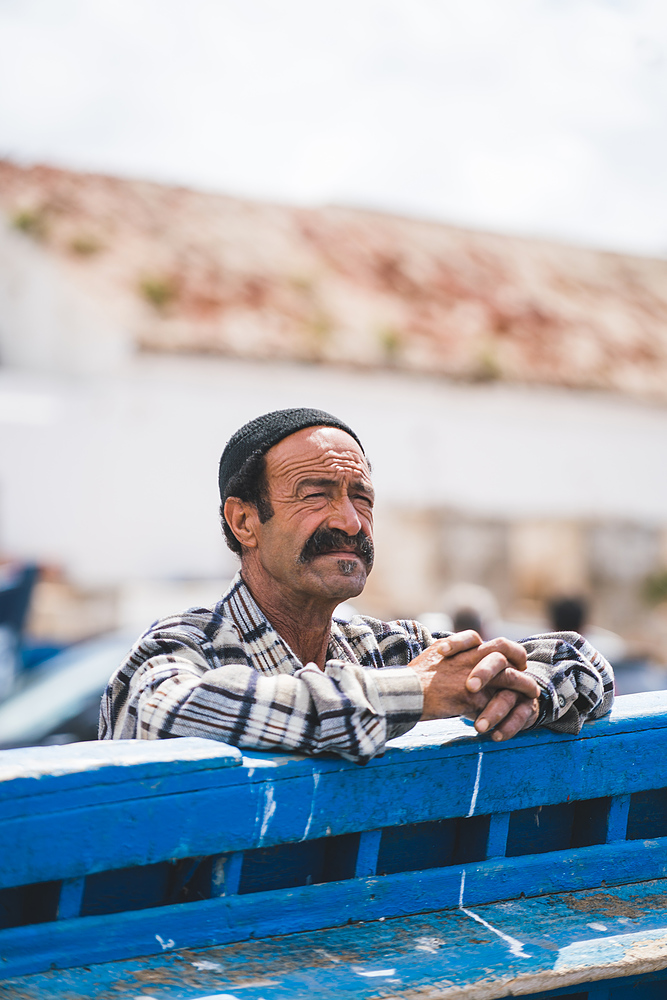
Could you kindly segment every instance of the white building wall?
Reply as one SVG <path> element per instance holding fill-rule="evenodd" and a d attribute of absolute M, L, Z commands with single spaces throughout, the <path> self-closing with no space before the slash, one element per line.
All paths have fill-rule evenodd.
<path fill-rule="evenodd" d="M 217 465 L 224 442 L 238 426 L 259 413 L 286 406 L 315 405 L 346 419 L 358 432 L 373 463 L 380 507 L 425 508 L 448 506 L 491 517 L 613 518 L 667 524 L 667 409 L 612 396 L 493 385 L 465 386 L 425 377 L 329 370 L 312 366 L 257 364 L 220 359 L 138 357 L 113 374 L 59 374 L 0 368 L 0 553 L 61 564 L 81 584 L 105 584 L 133 578 L 225 576 L 234 564 L 222 543 L 217 516 Z"/>
<path fill-rule="evenodd" d="M 95 301 L 67 279 L 62 265 L 54 256 L 48 254 L 31 238 L 0 224 L 0 364 L 21 370 L 66 373 L 108 372 L 123 362 L 131 352 L 131 338 Z"/>

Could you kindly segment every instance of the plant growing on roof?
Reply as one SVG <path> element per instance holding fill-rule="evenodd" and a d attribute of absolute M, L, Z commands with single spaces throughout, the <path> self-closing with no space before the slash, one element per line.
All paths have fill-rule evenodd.
<path fill-rule="evenodd" d="M 645 599 L 649 604 L 654 605 L 667 601 L 667 569 L 662 569 L 650 575 L 644 582 L 643 593 Z"/>
<path fill-rule="evenodd" d="M 400 330 L 393 326 L 388 325 L 380 328 L 377 335 L 378 340 L 386 361 L 390 363 L 395 362 L 403 346 L 403 338 Z"/>
<path fill-rule="evenodd" d="M 35 239 L 42 240 L 46 238 L 48 234 L 48 226 L 47 213 L 44 207 L 38 206 L 34 208 L 26 208 L 17 210 L 13 215 L 11 221 L 14 228 Z"/>
<path fill-rule="evenodd" d="M 161 312 L 175 300 L 178 294 L 178 290 L 174 279 L 168 276 L 146 276 L 139 281 L 139 291 L 143 298 L 148 302 L 157 310 Z"/>
<path fill-rule="evenodd" d="M 94 255 L 104 248 L 102 242 L 95 237 L 89 234 L 80 234 L 71 239 L 69 245 L 69 249 L 75 254 L 79 256 L 86 257 Z"/>

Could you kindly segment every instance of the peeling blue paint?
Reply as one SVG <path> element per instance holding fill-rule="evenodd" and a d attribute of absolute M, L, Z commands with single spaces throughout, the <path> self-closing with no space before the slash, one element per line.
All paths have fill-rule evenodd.
<path fill-rule="evenodd" d="M 204 740 L 136 741 L 0 753 L 0 917 L 0 997 L 137 997 L 173 1000 L 236 997 L 246 1000 L 411 997 L 427 986 L 429 997 L 481 996 L 590 994 L 589 1000 L 621 999 L 654 1000 L 667 994 L 667 692 L 621 699 L 610 718 L 586 725 L 580 738 L 533 731 L 503 745 L 479 738 L 457 720 L 421 726 L 364 768 L 340 760 L 245 752 Z M 282 888 L 263 889 L 262 871 L 270 878 L 281 865 Z"/>

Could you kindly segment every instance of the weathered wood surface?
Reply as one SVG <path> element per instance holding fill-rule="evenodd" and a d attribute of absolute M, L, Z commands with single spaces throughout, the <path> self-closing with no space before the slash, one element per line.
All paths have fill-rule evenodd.
<path fill-rule="evenodd" d="M 471 908 L 464 893 L 461 906 L 449 911 L 279 937 L 198 951 L 178 951 L 179 941 L 166 936 L 158 919 L 153 926 L 164 950 L 154 959 L 115 962 L 84 969 L 47 972 L 0 983 L 0 996 L 20 1000 L 49 1000 L 59 998 L 190 1000 L 329 1000 L 346 997 L 368 1000 L 381 997 L 427 1000 L 482 1000 L 510 996 L 552 995 L 550 991 L 588 993 L 593 1000 L 618 1000 L 626 988 L 632 1000 L 641 1000 L 638 981 L 661 991 L 644 995 L 663 1000 L 667 993 L 667 973 L 660 974 L 667 963 L 667 895 L 662 881 L 605 891 L 544 896 Z"/>
<path fill-rule="evenodd" d="M 575 852 L 562 852 L 563 857 L 531 855 L 514 862 L 492 863 L 402 873 L 377 878 L 357 879 L 290 889 L 220 897 L 197 902 L 61 920 L 56 923 L 9 928 L 0 933 L 0 959 L 5 976 L 47 967 L 53 962 L 65 966 L 150 954 L 159 948 L 158 937 L 178 942 L 178 946 L 199 947 L 300 932 L 352 922 L 376 921 L 458 907 L 464 874 L 467 903 L 476 906 L 519 897 L 523 894 L 539 895 L 580 886 L 597 887 L 604 881 L 607 887 L 639 882 L 646 868 L 641 862 L 641 850 L 651 851 L 652 844 L 640 841 L 634 847 L 635 867 L 629 867 L 618 848 L 607 858 L 598 847 Z M 653 873 L 667 875 L 666 837 Z"/>
<path fill-rule="evenodd" d="M 343 951 L 361 934 L 368 957 L 296 966 L 294 974 L 276 966 L 280 987 L 254 987 L 231 980 L 208 991 L 157 991 L 152 985 L 164 964 L 123 965 L 149 976 L 150 988 L 126 996 L 182 997 L 239 995 L 249 998 L 314 995 L 500 997 L 556 989 L 554 976 L 583 974 L 599 980 L 594 1000 L 607 1000 L 601 980 L 658 975 L 667 958 L 667 691 L 620 698 L 611 716 L 585 726 L 580 738 L 535 731 L 498 746 L 458 720 L 421 725 L 363 768 L 337 759 L 310 759 L 288 754 L 247 753 L 207 740 L 135 741 L 4 751 L 0 761 L 0 978 L 163 951 L 170 969 L 197 969 L 182 950 L 215 946 L 249 964 L 259 947 L 268 964 L 277 935 L 289 935 L 297 954 L 331 946 L 308 941 L 340 940 Z M 0 996 L 88 996 L 87 972 L 79 970 L 4 982 Z M 364 973 L 366 961 L 402 970 L 395 984 Z M 590 920 L 569 904 L 582 889 L 594 894 Z M 396 943 L 416 939 L 417 927 L 432 927 L 417 936 L 443 940 L 434 949 Z M 615 924 L 602 917 L 614 905 L 635 910 Z M 509 950 L 508 940 L 531 943 L 530 960 Z M 265 944 L 237 944 L 255 936 Z M 590 926 L 605 923 L 605 934 Z"/>
<path fill-rule="evenodd" d="M 305 759 L 295 755 L 244 754 L 211 741 L 191 740 L 122 742 L 6 751 L 0 754 L 0 888 L 170 859 L 242 850 L 412 823 L 506 812 L 556 803 L 597 798 L 667 786 L 667 694 L 660 692 L 664 708 L 647 716 L 648 729 L 637 729 L 637 716 L 628 716 L 622 703 L 617 717 L 588 724 L 581 737 L 564 737 L 545 732 L 530 733 L 500 745 L 474 736 L 472 729 L 457 721 L 421 728 L 429 731 L 411 743 L 405 739 L 363 768 L 340 760 Z M 641 696 L 631 696 L 619 702 L 649 702 Z M 174 748 L 160 758 L 154 747 Z"/>

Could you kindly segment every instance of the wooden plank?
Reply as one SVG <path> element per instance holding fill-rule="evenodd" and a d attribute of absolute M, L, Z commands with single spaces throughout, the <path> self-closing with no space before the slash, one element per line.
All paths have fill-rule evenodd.
<path fill-rule="evenodd" d="M 122 997 L 156 996 L 163 1000 L 243 1000 L 297 1000 L 386 997 L 437 1000 L 489 1000 L 510 995 L 522 997 L 597 983 L 600 988 L 633 984 L 637 977 L 664 983 L 667 958 L 667 917 L 664 881 L 631 885 L 611 893 L 590 892 L 539 897 L 370 923 L 365 923 L 194 951 L 179 951 L 178 926 L 153 913 L 153 948 L 160 956 L 152 960 L 112 962 L 66 973 L 55 971 L 3 982 L 3 994 L 29 1000 L 94 996 L 98 1000 Z M 113 928 L 97 923 L 98 936 L 113 935 Z"/>
<path fill-rule="evenodd" d="M 377 868 L 377 863 L 382 833 L 382 830 L 374 830 L 361 833 L 360 838 L 355 867 L 355 877 L 364 877 L 375 875 Z"/>
<path fill-rule="evenodd" d="M 351 768 L 342 762 L 288 761 L 288 771 L 273 765 L 274 757 L 247 757 L 243 767 L 223 756 L 222 770 L 200 770 L 196 781 L 213 785 L 175 794 L 155 794 L 151 778 L 144 777 L 129 790 L 129 781 L 123 784 L 128 799 L 114 802 L 103 785 L 94 789 L 96 804 L 67 811 L 68 792 L 12 804 L 23 814 L 0 820 L 0 851 L 6 862 L 0 875 L 0 887 L 81 876 L 89 873 L 183 857 L 217 854 L 400 825 L 469 815 L 473 804 L 475 815 L 515 811 L 537 805 L 623 794 L 667 782 L 667 729 L 647 733 L 632 731 L 578 741 L 553 739 L 526 747 L 519 740 L 495 751 L 488 742 L 480 754 L 479 744 L 455 755 L 415 761 L 408 754 L 381 765 Z M 187 761 L 159 762 L 167 768 L 187 766 Z M 215 756 L 194 761 L 197 768 L 219 759 Z M 155 741 L 159 748 L 187 741 Z M 218 784 L 221 775 L 234 784 Z"/>
<path fill-rule="evenodd" d="M 606 842 L 611 844 L 615 841 L 621 841 L 626 839 L 628 822 L 629 811 L 631 802 L 631 794 L 627 794 L 613 797 L 611 802 L 607 819 Z"/>
<path fill-rule="evenodd" d="M 559 806 L 564 796 L 574 801 L 613 796 L 606 822 L 607 847 L 504 860 L 500 866 L 485 862 L 465 867 L 466 892 L 483 903 L 489 901 L 485 878 L 493 883 L 493 899 L 586 885 L 593 876 L 612 884 L 665 874 L 664 837 L 649 843 L 617 843 L 631 814 L 631 795 L 667 781 L 665 711 L 646 713 L 650 728 L 642 730 L 628 714 L 591 724 L 581 739 L 534 732 L 502 746 L 470 736 L 470 728 L 454 721 L 416 734 L 412 746 L 394 747 L 384 757 L 363 768 L 339 760 L 311 761 L 292 755 L 245 754 L 208 740 L 143 741 L 7 752 L 0 755 L 3 794 L 0 845 L 4 861 L 0 886 L 14 886 L 65 879 L 59 898 L 60 929 L 78 912 L 84 876 L 117 868 L 152 865 L 172 859 L 224 854 L 232 858 L 225 888 L 228 934 L 278 933 L 277 926 L 293 930 L 341 919 L 378 919 L 458 904 L 463 869 L 457 866 L 375 880 L 350 881 L 317 886 L 237 897 L 243 851 L 361 832 L 357 872 L 371 872 L 382 827 L 400 827 L 407 838 L 415 826 L 488 813 L 495 804 L 502 808 L 492 818 L 487 849 L 492 855 L 502 851 L 509 814 L 536 806 Z M 196 937 L 203 903 L 179 907 Z M 37 938 L 55 930 L 48 923 L 36 929 Z M 292 903 L 296 897 L 307 915 L 293 914 Z M 15 932 L 28 933 L 31 929 L 19 928 L 0 934 L 2 942 Z M 439 745 L 445 728 L 451 742 Z M 162 907 L 143 913 L 149 915 L 171 909 Z M 663 833 L 654 823 L 649 835 Z M 118 916 L 93 918 L 119 922 Z"/>
<path fill-rule="evenodd" d="M 659 691 L 650 691 L 616 697 L 611 712 L 602 718 L 585 723 L 580 734 L 564 736 L 544 729 L 537 729 L 520 735 L 522 740 L 540 742 L 543 738 L 559 740 L 565 738 L 571 740 L 587 739 L 593 734 L 601 735 L 619 732 L 643 731 L 667 727 L 667 690 Z M 387 743 L 388 753 L 393 748 L 406 749 L 415 754 L 443 743 L 477 741 L 472 723 L 459 719 L 448 719 L 419 723 L 406 734 Z M 498 745 L 494 743 L 492 747 L 497 750 Z"/>
<path fill-rule="evenodd" d="M 60 920 L 65 919 L 69 919 L 80 916 L 81 908 L 85 886 L 85 878 L 82 878 L 68 879 L 63 880 L 60 890 L 56 919 Z"/>
<path fill-rule="evenodd" d="M 211 896 L 216 897 L 233 895 L 238 893 L 243 863 L 244 852 L 238 852 L 224 855 L 214 861 L 211 882 Z"/>
<path fill-rule="evenodd" d="M 58 795 L 49 808 L 62 801 L 68 808 L 104 800 L 115 794 L 114 784 L 122 784 L 121 795 L 132 795 L 132 782 L 144 797 L 165 792 L 163 781 L 180 773 L 184 783 L 173 787 L 174 792 L 202 786 L 185 783 L 186 775 L 207 775 L 208 787 L 216 780 L 225 785 L 261 779 L 272 771 L 272 781 L 302 776 L 306 768 L 310 774 L 373 775 L 363 780 L 375 785 L 387 780 L 385 769 L 407 768 L 419 774 L 419 763 L 432 765 L 434 761 L 451 761 L 452 771 L 471 770 L 469 758 L 474 757 L 474 773 L 465 786 L 467 791 L 456 805 L 460 816 L 471 803 L 481 748 L 484 753 L 484 773 L 475 813 L 497 811 L 493 803 L 484 802 L 485 787 L 488 798 L 488 769 L 497 774 L 507 766 L 506 754 L 539 750 L 543 760 L 554 750 L 560 762 L 569 759 L 574 747 L 581 764 L 589 763 L 593 752 L 599 759 L 600 739 L 613 735 L 630 737 L 617 743 L 604 743 L 609 748 L 614 747 L 628 760 L 639 744 L 631 737 L 645 731 L 640 728 L 667 721 L 661 714 L 638 718 L 613 717 L 586 724 L 582 737 L 560 736 L 544 731 L 522 734 L 510 743 L 498 745 L 489 740 L 470 736 L 471 729 L 456 719 L 434 725 L 427 740 L 423 733 L 409 734 L 364 769 L 340 760 L 307 760 L 297 755 L 247 753 L 244 759 L 245 769 L 237 768 L 241 761 L 238 750 L 212 741 L 193 739 L 162 741 L 125 741 L 0 752 L 0 801 L 4 797 L 0 815 L 13 815 L 8 810 L 23 796 Z M 635 759 L 630 774 L 621 776 L 644 789 L 648 778 L 642 759 Z M 593 779 L 575 784 L 571 798 L 587 798 Z M 658 767 L 652 787 L 660 787 L 667 769 L 660 767 L 659 754 L 653 754 L 653 765 Z M 610 786 L 596 794 L 621 794 L 624 790 Z M 648 746 L 663 736 L 652 728 Z M 604 780 L 609 768 L 603 768 L 592 777 Z M 459 767 L 453 762 L 461 757 L 469 761 Z M 223 770 L 233 764 L 232 774 Z M 91 798 L 85 800 L 83 793 L 87 790 Z M 588 745 L 595 742 L 596 752 Z M 158 779 L 147 784 L 146 778 Z"/>
<path fill-rule="evenodd" d="M 129 802 L 53 814 L 45 824 L 44 817 L 29 815 L 0 824 L 0 848 L 6 860 L 0 878 L 2 885 L 16 885 L 62 877 L 72 877 L 115 868 L 149 864 L 174 858 L 222 853 L 294 839 L 294 832 L 303 833 L 311 805 L 307 792 L 312 785 L 308 777 L 290 782 L 290 793 L 281 797 L 279 814 L 274 818 L 273 784 L 259 782 L 246 788 L 234 788 L 225 796 L 217 789 L 146 799 L 138 798 Z M 273 820 L 270 840 L 266 835 L 268 820 Z M 21 852 L 16 850 L 16 844 L 23 844 Z"/>
<path fill-rule="evenodd" d="M 183 779 L 182 789 L 174 785 L 173 792 L 202 786 L 185 782 L 186 775 L 208 774 L 208 788 L 215 779 L 223 785 L 240 781 L 240 776 L 221 772 L 227 766 L 237 767 L 241 761 L 239 751 L 218 742 L 191 738 L 167 741 L 116 741 L 23 749 L 0 752 L 0 815 L 13 815 L 6 811 L 23 796 L 35 797 L 52 794 L 75 807 L 115 795 L 114 785 L 136 785 L 145 797 L 167 790 L 161 782 L 180 773 Z M 566 746 L 572 744 L 579 746 L 602 737 L 650 731 L 667 728 L 667 700 L 661 693 L 651 692 L 648 700 L 639 695 L 620 697 L 609 717 L 586 724 L 580 736 L 558 735 L 542 730 L 521 734 L 508 744 L 497 744 L 486 738 L 480 739 L 469 726 L 458 720 L 420 724 L 406 736 L 391 742 L 384 756 L 373 760 L 363 769 L 342 760 L 309 760 L 294 754 L 245 753 L 245 780 L 261 780 L 268 770 L 274 770 L 273 780 L 302 776 L 305 766 L 313 773 L 374 773 L 379 768 L 414 767 L 420 762 L 476 756 L 483 747 L 485 760 L 520 749 L 527 750 L 537 747 L 562 746 L 567 757 Z M 575 789 L 572 797 L 588 797 L 588 789 L 582 796 Z M 131 789 L 122 788 L 121 795 L 132 794 Z M 618 788 L 600 794 L 620 794 Z M 157 782 L 146 783 L 146 778 L 156 778 Z"/>
<path fill-rule="evenodd" d="M 61 967 L 154 953 L 161 948 L 157 934 L 162 941 L 174 940 L 177 947 L 201 947 L 339 925 L 352 921 L 375 921 L 463 906 L 469 908 L 532 894 L 538 896 L 565 890 L 595 888 L 603 881 L 609 887 L 667 876 L 667 837 L 659 842 L 626 842 L 555 853 L 551 855 L 487 861 L 477 865 L 369 878 L 243 895 L 228 895 L 205 901 L 102 916 L 86 917 L 0 931 L 0 975 L 17 975 L 49 967 L 52 962 Z"/>
<path fill-rule="evenodd" d="M 25 809 L 24 799 L 33 800 L 38 808 L 53 810 L 61 800 L 72 808 L 99 800 L 102 796 L 127 795 L 129 790 L 121 786 L 130 785 L 130 796 L 143 786 L 144 794 L 150 794 L 167 777 L 187 787 L 187 776 L 200 776 L 194 787 L 200 787 L 203 780 L 211 784 L 211 775 L 217 771 L 241 766 L 244 757 L 238 749 L 219 742 L 197 738 L 183 738 L 171 740 L 126 740 L 78 743 L 61 746 L 34 747 L 0 751 L 0 816 L 13 816 Z M 45 801 L 37 806 L 43 796 Z"/>
<path fill-rule="evenodd" d="M 311 760 L 285 754 L 247 754 L 208 740 L 138 741 L 0 753 L 0 848 L 4 861 L 0 887 L 63 879 L 56 922 L 0 931 L 2 970 L 40 968 L 39 962 L 92 961 L 172 947 L 169 941 L 195 946 L 277 934 L 292 934 L 347 921 L 380 921 L 449 907 L 463 912 L 498 901 L 605 883 L 609 886 L 667 876 L 667 831 L 662 829 L 665 795 L 646 791 L 667 786 L 667 695 L 638 716 L 622 705 L 614 717 L 588 725 L 580 739 L 536 731 L 501 746 L 475 736 L 457 720 L 415 732 L 411 743 L 395 746 L 364 768 L 339 760 Z M 360 832 L 356 875 L 374 873 L 382 836 L 408 851 L 436 825 L 452 835 L 454 817 L 471 824 L 492 812 L 486 851 L 491 860 L 412 873 L 385 866 L 398 874 L 282 889 L 241 895 L 243 852 L 257 850 L 261 859 L 279 846 L 345 835 L 351 843 Z M 213 869 L 210 882 L 219 899 L 78 919 L 86 876 L 132 865 L 157 865 L 169 859 L 225 855 Z M 514 816 L 540 807 L 543 824 L 554 809 L 562 819 L 562 831 L 544 828 L 544 843 L 552 847 L 573 838 L 575 816 L 566 801 L 585 803 L 607 844 L 501 859 Z M 657 836 L 654 840 L 623 841 L 629 823 L 633 836 Z M 444 856 L 436 851 L 430 863 L 445 864 Z"/>
<path fill-rule="evenodd" d="M 486 856 L 488 858 L 504 857 L 505 855 L 511 813 L 506 812 L 504 813 L 495 813 L 490 818 L 489 832 L 487 841 Z"/>
<path fill-rule="evenodd" d="M 211 741 L 196 741 L 226 752 L 190 762 L 187 757 L 188 747 L 184 747 L 184 761 L 175 756 L 173 761 L 155 762 L 151 765 L 126 763 L 118 768 L 96 768 L 92 762 L 90 772 L 37 777 L 25 779 L 19 776 L 3 785 L 4 800 L 0 802 L 0 820 L 26 815 L 27 810 L 45 815 L 103 804 L 130 801 L 139 798 L 147 800 L 164 796 L 218 788 L 225 794 L 230 786 L 248 787 L 269 781 L 302 779 L 309 775 L 312 791 L 313 773 L 341 770 L 343 762 L 334 760 L 320 761 L 300 757 L 294 766 L 294 758 L 286 755 L 264 755 L 262 759 L 246 759 L 234 748 Z M 172 746 L 177 755 L 181 744 L 189 741 L 190 740 L 140 741 L 137 745 Z M 4 754 L 14 751 L 0 752 L 0 765 Z"/>
<path fill-rule="evenodd" d="M 234 786 L 223 795 L 217 788 L 185 794 L 143 798 L 48 815 L 31 814 L 0 822 L 0 854 L 5 858 L 0 875 L 0 887 L 74 877 L 117 868 L 149 864 L 176 858 L 227 853 L 246 848 L 302 839 L 311 809 L 312 779 L 307 775 L 289 782 L 278 798 L 272 782 L 258 782 L 245 786 Z"/>

